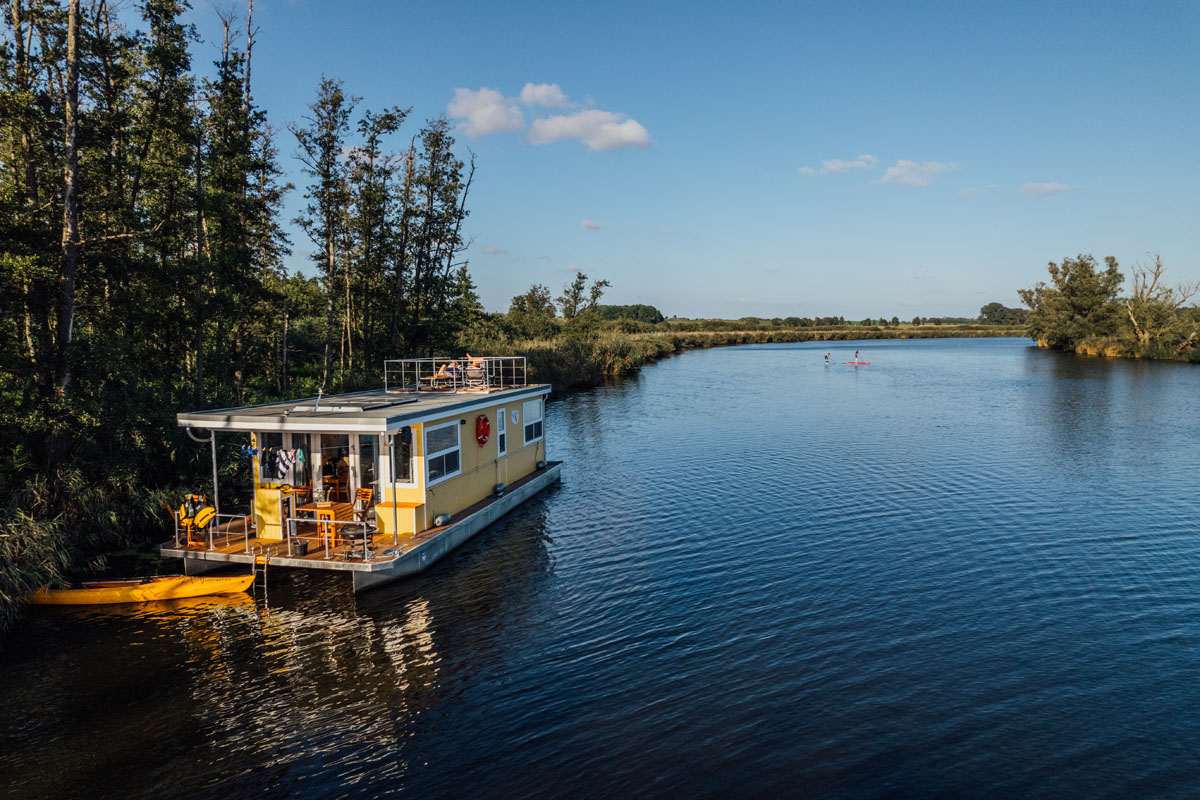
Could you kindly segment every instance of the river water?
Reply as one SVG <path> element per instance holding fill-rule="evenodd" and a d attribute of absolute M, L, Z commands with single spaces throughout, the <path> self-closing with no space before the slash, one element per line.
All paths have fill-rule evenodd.
<path fill-rule="evenodd" d="M 355 598 L 344 575 L 273 573 L 267 597 L 88 610 L 34 610 L 0 651 L 0 787 L 8 796 L 257 797 L 408 794 L 414 797 L 1193 796 L 1200 784 L 1200 369 L 1187 365 L 1090 359 L 1037 350 L 1021 339 L 861 342 L 867 367 L 822 364 L 825 350 L 847 362 L 856 342 L 768 345 L 690 352 L 647 368 L 637 377 L 549 404 L 546 420 L 550 456 L 565 460 L 563 484 L 519 509 L 426 574 Z"/>

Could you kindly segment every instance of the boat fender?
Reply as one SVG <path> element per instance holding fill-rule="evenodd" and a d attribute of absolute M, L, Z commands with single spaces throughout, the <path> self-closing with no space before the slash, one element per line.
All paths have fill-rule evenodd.
<path fill-rule="evenodd" d="M 548 461 L 543 460 L 536 463 L 536 468 L 540 470 L 546 468 Z"/>
<path fill-rule="evenodd" d="M 449 524 L 451 520 L 451 514 L 440 514 L 434 517 L 433 522 L 435 527 L 441 527 Z"/>
<path fill-rule="evenodd" d="M 497 483 L 494 487 L 494 496 L 501 496 L 504 492 L 506 488 L 506 483 Z"/>
<path fill-rule="evenodd" d="M 482 447 L 487 443 L 490 437 L 490 422 L 488 416 L 481 413 L 476 420 L 476 438 L 479 446 Z"/>

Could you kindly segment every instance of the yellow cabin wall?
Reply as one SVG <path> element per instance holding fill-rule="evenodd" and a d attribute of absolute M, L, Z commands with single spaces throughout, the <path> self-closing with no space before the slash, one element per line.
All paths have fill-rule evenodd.
<path fill-rule="evenodd" d="M 381 496 L 384 503 L 417 504 L 414 508 L 393 508 L 389 505 L 376 505 L 376 520 L 381 532 L 391 536 L 394 526 L 399 535 L 411 534 L 432 526 L 434 517 L 440 514 L 453 515 L 491 495 L 497 483 L 511 484 L 535 471 L 538 462 L 546 459 L 545 436 L 545 413 L 543 404 L 543 438 L 523 446 L 524 405 L 530 398 L 526 397 L 497 404 L 484 409 L 412 425 L 414 457 L 414 483 L 410 485 L 383 483 Z M 431 486 L 427 485 L 425 457 L 425 429 L 454 421 L 459 421 L 460 474 Z M 263 482 L 260 475 L 260 458 L 254 457 L 252 467 L 255 487 L 254 512 L 256 528 L 261 538 L 281 539 L 279 483 Z M 509 415 L 507 428 L 508 452 L 504 457 L 498 457 L 497 421 L 499 408 L 504 408 Z M 481 447 L 475 439 L 475 420 L 482 413 L 488 417 L 491 431 L 488 442 Z M 257 450 L 259 446 L 257 434 L 251 433 L 251 447 Z M 519 423 L 512 424 L 511 413 L 518 411 Z M 388 459 L 387 447 L 381 447 L 381 458 Z"/>
<path fill-rule="evenodd" d="M 425 507 L 418 510 L 418 524 L 423 510 L 427 520 L 426 526 L 431 526 L 434 517 L 441 514 L 455 514 L 492 494 L 496 483 L 510 484 L 535 471 L 537 462 L 545 459 L 544 414 L 543 409 L 543 437 L 527 446 L 522 446 L 524 425 L 523 405 L 529 398 L 522 398 L 466 414 L 443 418 L 427 423 L 428 428 L 456 420 L 460 422 L 460 474 L 431 486 L 423 486 Z M 502 407 L 510 414 L 514 410 L 518 411 L 520 422 L 514 425 L 510 419 L 507 427 L 508 451 L 504 457 L 498 458 L 497 425 L 497 410 Z M 491 430 L 488 442 L 481 447 L 475 437 L 475 420 L 481 414 L 487 414 Z M 421 482 L 425 481 L 426 468 L 423 451 L 417 465 Z M 422 432 L 421 445 L 423 450 L 424 437 Z"/>

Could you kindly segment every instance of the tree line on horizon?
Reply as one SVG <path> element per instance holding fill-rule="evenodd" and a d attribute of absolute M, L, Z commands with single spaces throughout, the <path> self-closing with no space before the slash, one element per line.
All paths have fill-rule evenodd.
<path fill-rule="evenodd" d="M 915 317 L 910 320 L 901 320 L 898 316 L 849 320 L 842 316 L 817 317 L 813 318 L 795 316 L 768 318 L 749 316 L 733 319 L 691 318 L 674 316 L 668 317 L 652 305 L 598 305 L 596 309 L 600 319 L 610 322 L 626 323 L 620 327 L 627 332 L 650 332 L 654 330 L 705 330 L 842 329 L 859 327 L 898 328 L 902 326 L 943 325 L 972 325 L 1023 326 L 1026 320 L 1027 309 L 1006 307 L 996 301 L 983 306 L 978 317 Z M 550 292 L 540 287 L 548 298 Z M 628 323 L 643 323 L 639 326 L 632 326 Z"/>

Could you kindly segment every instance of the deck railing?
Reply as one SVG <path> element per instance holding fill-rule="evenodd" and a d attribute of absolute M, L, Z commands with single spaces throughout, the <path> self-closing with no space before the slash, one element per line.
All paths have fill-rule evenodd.
<path fill-rule="evenodd" d="M 309 517 L 290 517 L 286 520 L 288 525 L 287 552 L 289 557 L 294 556 L 294 542 L 298 539 L 297 524 L 316 525 L 318 540 L 323 540 L 325 560 L 331 560 L 331 539 L 348 538 L 337 533 L 337 525 L 355 526 L 359 528 L 354 534 L 353 538 L 361 540 L 361 549 L 356 553 L 364 561 L 369 561 L 374 555 L 368 543 L 378 531 L 375 527 L 362 520 L 316 519 Z M 348 560 L 356 555 L 354 548 L 347 546 L 343 553 Z"/>
<path fill-rule="evenodd" d="M 207 550 L 211 551 L 216 549 L 214 537 L 222 534 L 229 536 L 233 535 L 232 524 L 239 520 L 243 522 L 242 531 L 247 546 L 254 530 L 252 514 L 239 514 L 217 513 L 205 528 L 207 535 Z M 171 513 L 174 525 L 174 540 L 177 547 L 183 546 L 184 528 L 180 525 L 178 515 Z M 223 519 L 227 523 L 222 531 L 221 523 Z"/>
<path fill-rule="evenodd" d="M 397 359 L 385 360 L 385 390 L 389 392 L 484 392 L 526 386 L 527 382 L 526 358 L 522 356 L 509 357 L 431 358 Z"/>

